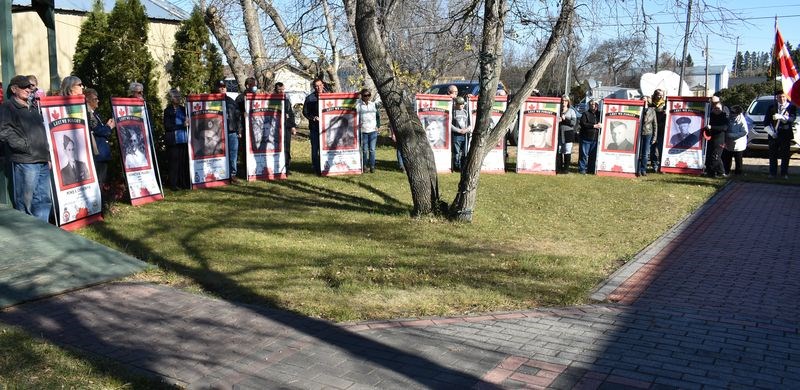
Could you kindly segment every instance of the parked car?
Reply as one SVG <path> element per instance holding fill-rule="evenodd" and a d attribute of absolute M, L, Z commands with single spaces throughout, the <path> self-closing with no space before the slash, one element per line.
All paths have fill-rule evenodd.
<path fill-rule="evenodd" d="M 775 104 L 775 97 L 771 95 L 764 95 L 756 98 L 749 106 L 746 112 L 747 121 L 751 124 L 747 148 L 748 151 L 767 151 L 769 148 L 767 132 L 764 130 L 763 121 L 767 111 L 771 105 Z M 790 149 L 792 153 L 800 152 L 800 146 L 792 139 Z"/>

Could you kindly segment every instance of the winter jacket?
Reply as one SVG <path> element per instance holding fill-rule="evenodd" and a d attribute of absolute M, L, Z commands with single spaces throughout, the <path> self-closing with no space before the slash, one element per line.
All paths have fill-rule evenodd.
<path fill-rule="evenodd" d="M 744 151 L 747 146 L 748 138 L 747 136 L 749 131 L 745 117 L 742 113 L 737 116 L 732 117 L 729 126 L 728 131 L 725 135 L 725 149 L 731 151 Z"/>
<path fill-rule="evenodd" d="M 108 140 L 112 133 L 112 129 L 107 124 L 102 121 L 100 117 L 96 112 L 89 113 L 89 125 L 91 133 L 94 137 L 97 148 L 98 154 L 93 156 L 96 162 L 106 162 L 111 160 L 111 149 Z"/>
<path fill-rule="evenodd" d="M 50 161 L 49 146 L 42 116 L 36 108 L 25 106 L 12 97 L 0 106 L 0 141 L 8 144 L 11 152 L 10 160 L 17 163 L 41 163 Z"/>
<path fill-rule="evenodd" d="M 597 140 L 598 133 L 598 129 L 592 127 L 600 122 L 601 114 L 599 110 L 596 111 L 586 110 L 581 117 L 579 121 L 580 129 L 580 135 L 582 140 Z"/>

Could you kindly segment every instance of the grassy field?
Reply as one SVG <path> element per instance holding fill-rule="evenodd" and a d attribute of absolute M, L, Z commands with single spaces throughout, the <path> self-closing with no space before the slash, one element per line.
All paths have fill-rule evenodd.
<path fill-rule="evenodd" d="M 169 284 L 235 301 L 267 305 L 337 322 L 437 315 L 454 315 L 583 303 L 592 287 L 710 197 L 724 182 L 677 175 L 651 175 L 644 179 L 626 179 L 576 175 L 547 176 L 508 174 L 482 176 L 473 224 L 455 224 L 440 220 L 414 220 L 407 215 L 411 208 L 407 177 L 396 168 L 393 148 L 379 148 L 380 165 L 377 173 L 342 177 L 316 177 L 310 173 L 307 143 L 296 142 L 294 148 L 296 172 L 286 181 L 244 183 L 199 191 L 167 192 L 165 200 L 141 207 L 119 205 L 104 223 L 81 230 L 80 234 L 159 266 L 158 270 L 136 275 L 136 279 Z M 440 191 L 447 202 L 454 197 L 458 174 L 440 175 Z"/>

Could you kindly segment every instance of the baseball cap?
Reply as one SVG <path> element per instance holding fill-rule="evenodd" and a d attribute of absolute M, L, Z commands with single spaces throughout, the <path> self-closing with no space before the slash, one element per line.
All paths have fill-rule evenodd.
<path fill-rule="evenodd" d="M 20 88 L 27 88 L 33 84 L 29 80 L 28 76 L 20 75 L 18 75 L 13 77 L 9 83 L 9 86 L 16 86 Z"/>
<path fill-rule="evenodd" d="M 227 87 L 227 85 L 224 80 L 220 80 L 216 83 L 216 87 L 218 88 L 223 87 Z"/>

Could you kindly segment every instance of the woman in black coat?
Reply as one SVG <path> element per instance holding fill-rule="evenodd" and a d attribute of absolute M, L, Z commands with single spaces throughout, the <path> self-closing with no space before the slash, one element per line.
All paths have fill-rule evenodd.
<path fill-rule="evenodd" d="M 179 90 L 173 89 L 169 91 L 170 103 L 164 111 L 163 120 L 164 118 L 165 137 L 168 155 L 168 170 L 170 186 L 172 190 L 192 188 L 189 177 L 188 132 L 188 120 L 185 108 L 182 104 L 183 98 Z"/>

